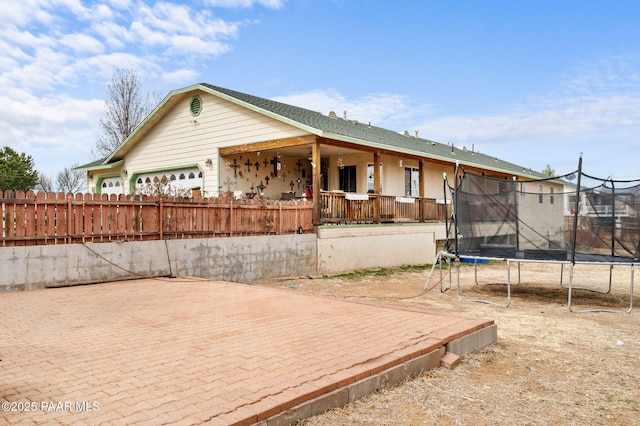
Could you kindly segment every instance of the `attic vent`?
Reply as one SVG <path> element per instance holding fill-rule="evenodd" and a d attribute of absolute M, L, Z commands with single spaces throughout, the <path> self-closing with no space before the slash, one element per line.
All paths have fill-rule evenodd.
<path fill-rule="evenodd" d="M 328 114 L 329 117 L 332 118 L 336 119 L 337 117 L 337 113 L 336 115 L 335 111 L 330 111 Z"/>
<path fill-rule="evenodd" d="M 409 132 L 406 130 L 403 132 L 404 137 L 405 136 L 410 136 Z"/>
<path fill-rule="evenodd" d="M 192 116 L 198 116 L 200 113 L 202 109 L 202 101 L 200 97 L 201 96 L 196 96 L 192 98 L 190 105 L 190 111 Z"/>

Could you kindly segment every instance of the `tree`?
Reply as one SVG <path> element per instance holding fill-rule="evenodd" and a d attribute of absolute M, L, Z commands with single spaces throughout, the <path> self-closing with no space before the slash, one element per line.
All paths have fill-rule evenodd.
<path fill-rule="evenodd" d="M 556 172 L 555 169 L 551 168 L 551 167 L 548 163 L 547 166 L 542 170 L 542 174 L 549 177 L 554 177 Z"/>
<path fill-rule="evenodd" d="M 96 143 L 97 156 L 107 157 L 126 139 L 154 108 L 157 103 L 157 96 L 141 95 L 141 80 L 139 74 L 133 70 L 121 69 L 113 76 L 108 88 L 108 97 L 105 103 L 105 116 L 98 121 L 99 128 Z"/>
<path fill-rule="evenodd" d="M 53 181 L 51 177 L 42 173 L 39 173 L 38 177 L 38 181 L 36 187 L 36 191 L 49 192 L 53 192 L 54 190 L 54 186 Z"/>
<path fill-rule="evenodd" d="M 32 157 L 24 153 L 20 153 L 7 146 L 0 150 L 0 190 L 28 191 L 34 189 L 38 181 L 38 172 L 34 170 L 34 161 Z"/>
<path fill-rule="evenodd" d="M 73 173 L 70 168 L 64 168 L 62 171 L 58 172 L 56 179 L 57 189 L 58 191 L 66 193 L 75 193 L 84 191 L 86 187 L 86 174 L 81 172 Z M 77 167 L 79 165 L 74 163 L 71 168 Z"/>
<path fill-rule="evenodd" d="M 77 173 L 71 172 L 71 169 L 78 166 L 77 162 L 70 167 L 72 168 L 65 168 L 57 173 L 54 186 L 54 181 L 50 176 L 40 173 L 38 176 L 38 181 L 36 187 L 35 186 L 36 191 L 49 192 L 53 192 L 57 191 L 67 193 L 65 194 L 83 192 L 86 188 L 86 174 L 79 172 Z"/>

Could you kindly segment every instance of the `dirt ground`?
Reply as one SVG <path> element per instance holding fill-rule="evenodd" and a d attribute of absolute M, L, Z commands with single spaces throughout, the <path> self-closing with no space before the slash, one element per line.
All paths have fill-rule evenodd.
<path fill-rule="evenodd" d="M 349 405 L 303 421 L 303 425 L 557 425 L 640 425 L 640 305 L 629 314 L 630 268 L 614 267 L 613 272 L 613 291 L 608 295 L 575 289 L 582 286 L 603 290 L 608 290 L 609 267 L 576 265 L 573 276 L 573 309 L 599 308 L 616 309 L 623 312 L 570 312 L 567 307 L 567 290 L 561 287 L 561 265 L 524 263 L 521 267 L 518 281 L 518 266 L 511 265 L 511 294 L 511 306 L 502 307 L 458 299 L 455 272 L 451 289 L 441 293 L 438 268 L 429 282 L 428 289 L 423 290 L 430 271 L 399 271 L 387 276 L 370 275 L 336 278 L 303 278 L 256 283 L 265 286 L 288 288 L 292 291 L 311 293 L 382 304 L 408 306 L 429 311 L 493 319 L 498 327 L 498 342 L 477 353 L 468 355 L 452 370 L 439 368 L 393 388 L 370 395 Z M 507 297 L 507 286 L 488 284 L 507 281 L 506 263 L 479 265 L 476 285 L 474 266 L 462 263 L 460 270 L 460 288 L 462 298 L 486 299 L 505 304 Z M 562 269 L 563 286 L 569 286 L 569 268 Z M 444 286 L 449 284 L 448 273 L 444 271 Z M 640 301 L 636 296 L 634 306 Z"/>

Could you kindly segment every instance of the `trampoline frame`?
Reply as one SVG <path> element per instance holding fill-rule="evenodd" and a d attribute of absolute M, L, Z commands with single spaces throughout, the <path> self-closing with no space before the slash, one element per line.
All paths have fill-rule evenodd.
<path fill-rule="evenodd" d="M 511 287 L 520 284 L 520 263 L 543 263 L 561 265 L 561 272 L 560 287 L 567 290 L 567 306 L 570 312 L 622 312 L 631 313 L 633 306 L 634 272 L 636 266 L 640 264 L 635 262 L 616 262 L 570 261 L 495 257 L 471 255 L 458 255 L 445 251 L 441 251 L 437 254 L 423 289 L 427 290 L 436 266 L 440 268 L 440 291 L 445 292 L 452 287 L 452 265 L 456 270 L 456 292 L 458 299 L 474 302 L 489 304 L 502 307 L 508 307 L 511 303 Z M 630 266 L 629 306 L 626 311 L 598 308 L 588 309 L 574 309 L 572 300 L 573 290 L 581 290 L 592 291 L 604 294 L 610 293 L 612 289 L 612 272 L 613 266 Z M 460 282 L 460 257 L 474 260 L 475 285 L 507 285 L 507 299 L 505 303 L 499 303 L 484 299 L 463 298 Z M 605 291 L 579 287 L 573 288 L 573 273 L 575 265 L 581 265 L 610 266 L 609 283 L 609 289 Z M 506 262 L 507 272 L 507 283 L 499 283 L 479 284 L 477 277 L 478 260 L 485 261 L 499 261 Z M 449 262 L 449 282 L 447 287 L 444 286 L 442 267 L 444 261 Z M 514 284 L 511 281 L 511 263 L 518 263 L 518 283 Z M 569 265 L 569 280 L 568 287 L 563 286 L 564 265 Z"/>

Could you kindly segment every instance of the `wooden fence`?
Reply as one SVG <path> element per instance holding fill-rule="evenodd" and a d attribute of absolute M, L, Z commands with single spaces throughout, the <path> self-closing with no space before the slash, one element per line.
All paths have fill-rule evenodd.
<path fill-rule="evenodd" d="M 119 195 L 44 193 L 0 191 L 0 246 L 17 246 L 134 240 L 151 240 L 232 236 L 286 234 L 312 231 L 312 202 L 306 201 L 236 200 L 229 196 L 214 198 L 178 198 Z"/>

